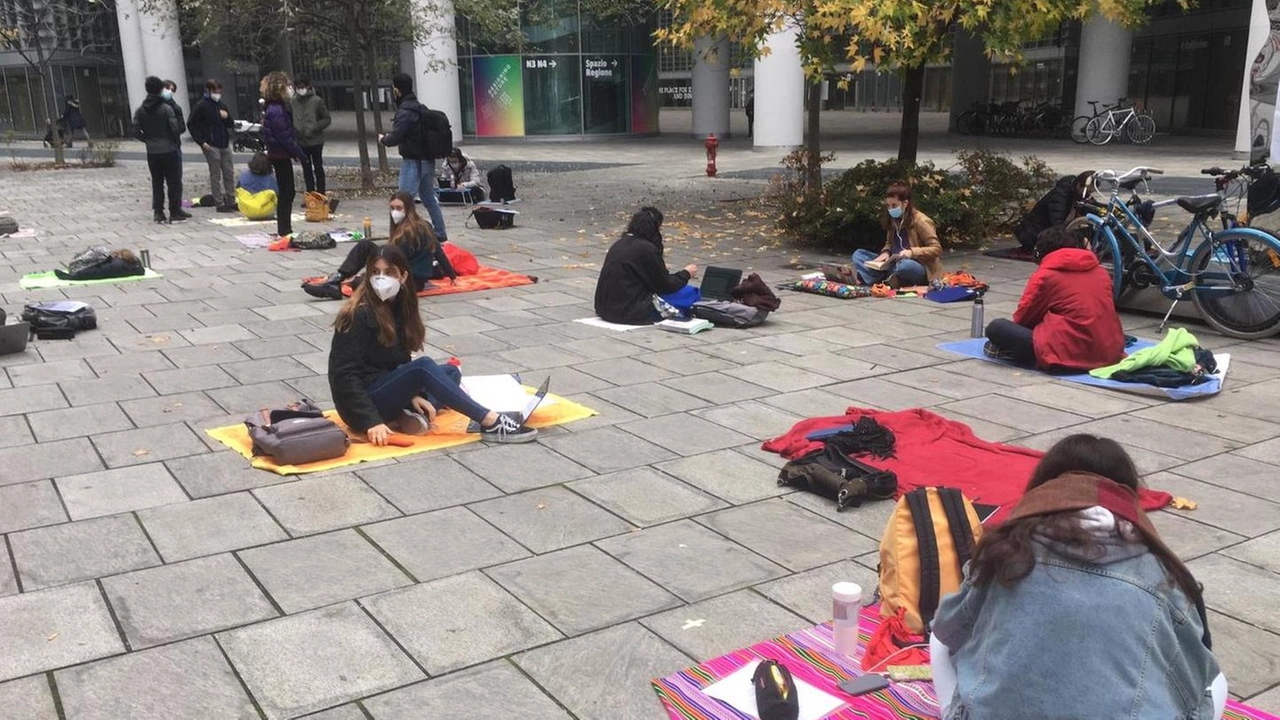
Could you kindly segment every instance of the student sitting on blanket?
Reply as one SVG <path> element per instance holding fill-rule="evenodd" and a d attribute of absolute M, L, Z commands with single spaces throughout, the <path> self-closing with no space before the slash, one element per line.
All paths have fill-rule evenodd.
<path fill-rule="evenodd" d="M 1102 267 L 1093 252 L 1085 248 L 1085 240 L 1061 226 L 1056 226 L 1041 232 L 1034 251 L 1039 266 L 1028 281 L 1012 320 L 996 319 L 987 326 L 984 353 L 989 356 L 1047 370 L 1090 370 L 1119 362 L 1124 356 L 1124 334 L 1112 297 L 1112 284 L 1109 273 Z"/>
<path fill-rule="evenodd" d="M 247 220 L 269 220 L 275 218 L 279 189 L 273 174 L 273 169 L 269 159 L 262 151 L 253 155 L 246 169 L 238 178 L 235 192 L 237 207 Z"/>
<path fill-rule="evenodd" d="M 625 233 L 610 247 L 602 266 L 594 297 L 595 314 L 607 322 L 632 325 L 644 325 L 653 323 L 657 315 L 653 300 L 654 296 L 667 296 L 686 291 L 690 279 L 696 276 L 698 268 L 694 263 L 675 273 L 670 273 L 663 258 L 663 240 L 660 230 L 663 220 L 662 212 L 653 207 L 644 207 L 632 217 Z M 672 304 L 679 306 L 683 303 L 678 300 Z"/>
<path fill-rule="evenodd" d="M 328 376 L 333 400 L 340 417 L 352 430 L 364 434 L 373 445 L 385 445 L 392 432 L 414 435 L 426 434 L 433 424 L 438 409 L 450 408 L 477 422 L 483 440 L 504 443 L 523 443 L 535 439 L 538 431 L 523 426 L 520 418 L 494 412 L 477 404 L 460 387 L 461 374 L 455 366 L 442 367 L 426 356 L 411 359 L 411 353 L 423 350 L 425 331 L 412 285 L 412 276 L 408 258 L 397 244 L 372 247 L 365 268 L 365 279 L 336 315 L 328 366 Z"/>
<path fill-rule="evenodd" d="M 430 280 L 449 277 L 451 284 L 456 284 L 458 276 L 428 222 L 419 215 L 411 196 L 403 191 L 396 191 L 388 202 L 391 219 L 390 243 L 399 247 L 409 259 L 414 293 L 419 292 L 430 286 Z M 337 271 L 320 283 L 306 282 L 302 285 L 305 292 L 315 297 L 339 300 L 343 298 L 342 283 L 357 274 L 366 266 L 367 260 L 377 246 L 372 240 L 362 239 L 354 245 Z"/>
<path fill-rule="evenodd" d="M 856 250 L 851 258 L 860 279 L 866 286 L 884 282 L 892 288 L 925 285 L 943 273 L 941 258 L 942 250 L 933 221 L 913 205 L 911 187 L 904 181 L 892 183 L 885 193 L 884 200 L 885 213 L 881 216 L 881 223 L 886 232 L 886 242 L 878 255 L 867 249 Z"/>
<path fill-rule="evenodd" d="M 1072 435 L 1056 443 L 1036 465 L 1026 493 L 1003 524 L 986 532 L 977 545 L 959 591 L 943 598 L 932 625 L 931 659 L 941 718 L 1035 718 L 1042 720 L 1085 718 L 1221 718 L 1227 698 L 1227 683 L 1213 654 L 1200 583 L 1161 538 L 1138 501 L 1139 476 L 1131 459 L 1117 442 L 1089 435 Z"/>
<path fill-rule="evenodd" d="M 480 172 L 475 162 L 464 154 L 460 148 L 454 147 L 449 152 L 440 170 L 438 196 L 441 202 L 466 203 L 472 204 L 484 201 L 486 197 L 486 191 L 483 185 Z"/>

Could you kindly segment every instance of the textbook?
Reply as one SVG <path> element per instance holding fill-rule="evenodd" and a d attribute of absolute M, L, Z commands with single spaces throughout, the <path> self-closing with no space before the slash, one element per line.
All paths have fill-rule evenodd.
<path fill-rule="evenodd" d="M 707 320 L 697 318 L 688 320 L 665 320 L 655 323 L 657 327 L 666 331 L 692 335 L 703 331 L 712 329 L 715 326 Z"/>

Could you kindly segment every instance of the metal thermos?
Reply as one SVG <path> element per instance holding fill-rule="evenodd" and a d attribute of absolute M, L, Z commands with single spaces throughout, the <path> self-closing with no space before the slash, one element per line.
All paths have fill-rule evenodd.
<path fill-rule="evenodd" d="M 149 250 L 144 249 L 140 251 L 140 260 L 144 268 L 151 268 L 151 260 Z"/>
<path fill-rule="evenodd" d="M 983 298 L 980 296 L 973 300 L 971 320 L 971 337 L 976 338 L 983 337 L 985 328 L 984 321 L 984 305 Z"/>

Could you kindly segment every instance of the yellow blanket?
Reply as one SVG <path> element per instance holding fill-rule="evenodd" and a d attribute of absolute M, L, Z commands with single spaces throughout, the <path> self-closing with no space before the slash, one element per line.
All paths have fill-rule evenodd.
<path fill-rule="evenodd" d="M 271 471 L 281 475 L 294 475 L 333 469 L 363 462 L 390 459 L 432 450 L 438 450 L 479 441 L 480 434 L 466 432 L 468 419 L 456 411 L 446 410 L 437 415 L 437 428 L 423 436 L 396 435 L 396 438 L 412 441 L 412 446 L 402 447 L 388 445 L 379 447 L 358 439 L 337 415 L 336 411 L 330 410 L 324 414 L 352 436 L 353 440 L 347 452 L 341 457 L 302 465 L 277 465 L 270 457 L 254 456 L 247 428 L 243 423 L 207 430 L 207 434 L 250 460 L 253 467 Z M 590 408 L 554 395 L 548 395 L 547 399 L 555 402 L 540 405 L 528 422 L 529 427 L 543 428 L 583 419 L 598 414 Z"/>

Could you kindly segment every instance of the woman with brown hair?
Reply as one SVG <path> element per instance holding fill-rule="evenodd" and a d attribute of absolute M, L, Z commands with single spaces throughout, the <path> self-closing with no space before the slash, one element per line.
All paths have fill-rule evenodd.
<path fill-rule="evenodd" d="M 1138 502 L 1139 475 L 1131 459 L 1117 442 L 1079 433 L 1057 442 L 1036 466 L 1025 495 L 1003 524 L 983 534 L 959 591 L 943 599 L 932 626 L 931 659 L 942 719 L 1026 717 L 1047 720 L 1085 718 L 1220 718 L 1228 689 L 1212 652 L 1201 586 L 1162 540 Z"/>
<path fill-rule="evenodd" d="M 443 367 L 424 355 L 412 360 L 411 354 L 423 349 L 425 334 L 416 294 L 403 288 L 412 281 L 409 261 L 398 245 L 374 246 L 366 262 L 364 280 L 336 315 L 327 371 L 333 400 L 340 417 L 353 431 L 364 434 L 373 445 L 385 445 L 393 431 L 417 436 L 429 432 L 438 409 L 452 408 L 478 424 L 482 440 L 505 443 L 521 443 L 535 440 L 538 431 L 523 426 L 521 417 L 493 412 L 477 404 L 460 388 L 460 374 L 454 366 Z"/>
<path fill-rule="evenodd" d="M 890 185 L 884 196 L 884 213 L 881 218 L 881 224 L 886 233 L 886 241 L 878 255 L 867 249 L 856 250 L 851 258 L 859 277 L 864 284 L 869 285 L 883 282 L 894 288 L 927 284 L 942 274 L 941 254 L 942 250 L 933 221 L 913 206 L 911 186 L 903 180 Z"/>
<path fill-rule="evenodd" d="M 430 286 L 430 280 L 449 276 L 451 284 L 456 284 L 457 275 L 430 225 L 417 211 L 412 198 L 406 191 L 396 191 L 389 200 L 390 228 L 390 243 L 401 248 L 409 261 L 414 293 Z M 369 255 L 377 246 L 372 240 L 364 239 L 354 245 L 337 271 L 320 282 L 304 282 L 302 286 L 305 292 L 315 297 L 342 300 L 342 283 L 365 268 Z"/>
<path fill-rule="evenodd" d="M 304 154 L 297 142 L 290 105 L 294 90 L 286 73 L 275 71 L 265 75 L 260 84 L 260 93 L 265 103 L 262 127 L 262 134 L 266 152 L 274 170 L 279 189 L 276 210 L 278 238 L 292 234 L 291 214 L 296 194 L 292 159 L 303 160 Z"/>

